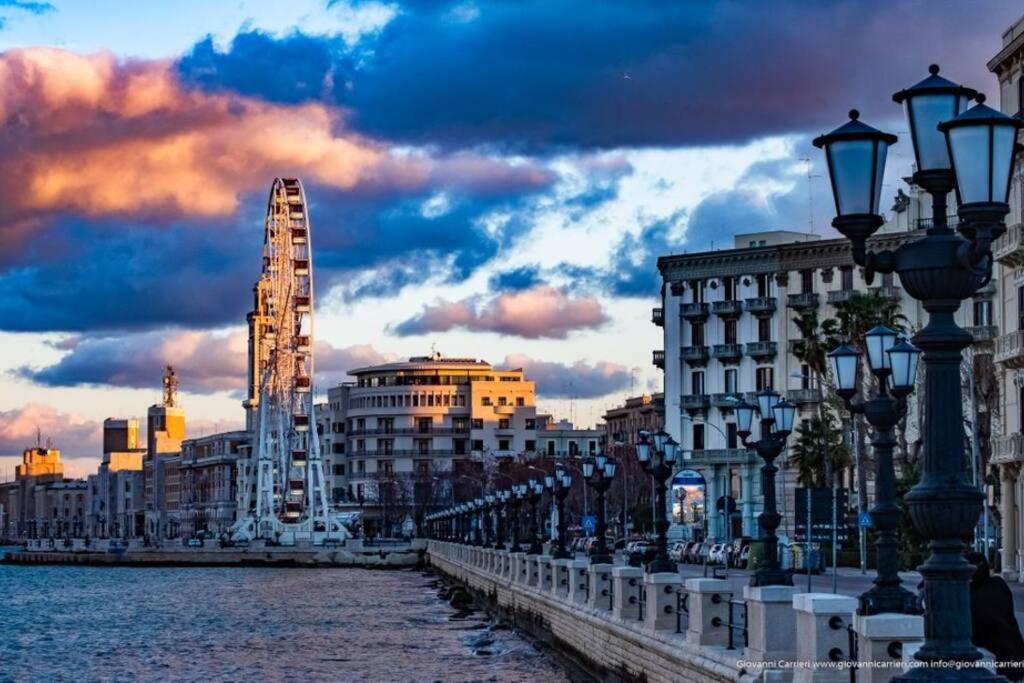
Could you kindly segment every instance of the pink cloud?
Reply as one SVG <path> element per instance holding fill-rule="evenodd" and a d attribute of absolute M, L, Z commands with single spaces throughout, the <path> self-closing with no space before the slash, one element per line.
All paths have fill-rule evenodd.
<path fill-rule="evenodd" d="M 102 426 L 100 422 L 87 419 L 79 415 L 60 412 L 52 406 L 38 403 L 29 403 L 24 406 L 8 411 L 0 411 L 0 453 L 14 455 L 20 454 L 23 450 L 36 444 L 37 432 L 41 434 L 45 443 L 48 439 L 53 446 L 69 456 L 94 456 L 100 453 L 102 448 Z"/>
<path fill-rule="evenodd" d="M 548 285 L 539 285 L 523 291 L 500 294 L 482 304 L 476 296 L 453 302 L 441 300 L 434 304 L 425 306 L 419 314 L 395 326 L 394 331 L 404 336 L 434 332 L 444 332 L 456 328 L 530 338 L 550 338 L 565 339 L 570 331 L 602 327 L 608 319 L 599 300 L 592 297 L 572 297 L 564 291 Z"/>
<path fill-rule="evenodd" d="M 499 366 L 508 369 L 522 369 L 528 379 L 535 381 L 538 395 L 548 398 L 573 398 L 584 399 L 597 398 L 628 387 L 632 374 L 626 366 L 608 361 L 599 361 L 592 363 L 580 360 L 570 364 L 539 360 L 522 354 L 511 354 Z"/>

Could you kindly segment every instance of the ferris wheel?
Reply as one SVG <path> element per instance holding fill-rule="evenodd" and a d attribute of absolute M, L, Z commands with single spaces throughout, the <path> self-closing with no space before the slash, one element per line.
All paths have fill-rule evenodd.
<path fill-rule="evenodd" d="M 304 191 L 298 178 L 276 178 L 270 192 L 265 223 L 261 275 L 255 289 L 255 305 L 251 325 L 251 347 L 259 389 L 252 448 L 252 479 L 242 476 L 242 517 L 235 526 L 234 538 L 294 539 L 336 536 L 343 529 L 329 514 L 325 476 L 317 434 L 313 400 L 314 353 L 312 256 L 308 212 Z M 255 505 L 251 505 L 251 493 L 255 493 Z"/>

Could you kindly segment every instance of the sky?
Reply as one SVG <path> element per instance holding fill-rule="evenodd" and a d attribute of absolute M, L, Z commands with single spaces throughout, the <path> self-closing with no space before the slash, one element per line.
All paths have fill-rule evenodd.
<path fill-rule="evenodd" d="M 627 396 L 661 389 L 661 376 L 649 360 L 662 339 L 649 314 L 659 300 L 658 255 L 731 247 L 734 234 L 777 228 L 831 234 L 832 202 L 822 158 L 809 140 L 841 124 L 853 106 L 868 123 L 897 134 L 884 191 L 889 198 L 910 170 L 910 140 L 892 93 L 923 78 L 934 61 L 945 76 L 996 96 L 996 79 L 984 68 L 1022 8 L 1016 0 L 779 0 L 775 2 L 615 0 L 595 3 L 560 0 L 435 0 L 151 1 L 60 1 L 0 0 L 0 177 L 7 192 L 0 204 L 0 479 L 11 475 L 12 455 L 33 444 L 38 430 L 64 452 L 70 475 L 81 476 L 96 466 L 104 417 L 141 417 L 159 398 L 161 368 L 176 366 L 191 436 L 239 426 L 246 361 L 244 319 L 259 272 L 265 198 L 275 176 L 300 177 L 309 200 L 316 282 L 317 390 L 323 394 L 352 368 L 431 352 L 482 358 L 500 367 L 522 367 L 538 384 L 538 408 L 588 427 Z"/>

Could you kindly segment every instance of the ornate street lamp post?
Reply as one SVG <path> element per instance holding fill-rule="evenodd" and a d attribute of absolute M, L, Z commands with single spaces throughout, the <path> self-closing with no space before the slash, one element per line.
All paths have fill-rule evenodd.
<path fill-rule="evenodd" d="M 531 508 L 530 525 L 530 544 L 527 553 L 533 555 L 539 555 L 543 553 L 543 548 L 539 526 L 538 509 L 538 505 L 541 499 L 544 488 L 543 484 L 533 479 L 531 479 L 527 486 L 527 491 L 526 496 Z"/>
<path fill-rule="evenodd" d="M 516 484 L 512 486 L 512 502 L 511 506 L 512 512 L 512 542 L 511 552 L 519 552 L 521 549 L 521 528 L 522 520 L 520 514 L 526 493 L 526 484 Z"/>
<path fill-rule="evenodd" d="M 774 462 L 786 446 L 786 439 L 791 433 L 796 411 L 796 406 L 781 398 L 774 390 L 766 388 L 756 394 L 756 406 L 744 400 L 735 407 L 737 431 L 745 448 L 752 448 L 764 462 L 761 471 L 761 487 L 765 506 L 759 517 L 760 536 L 759 541 L 763 549 L 763 559 L 751 577 L 751 586 L 792 585 L 792 574 L 780 568 L 778 557 L 778 541 L 775 531 L 782 520 L 777 511 L 775 477 L 777 470 Z M 756 441 L 749 441 L 755 410 L 760 415 L 760 438 Z"/>
<path fill-rule="evenodd" d="M 494 546 L 494 541 L 493 516 L 495 508 L 496 498 L 495 494 L 487 494 L 483 497 L 485 502 L 484 509 L 484 545 L 489 548 Z"/>
<path fill-rule="evenodd" d="M 876 545 L 877 567 L 874 587 L 860 595 L 859 614 L 866 615 L 889 613 L 915 614 L 919 612 L 916 596 L 901 586 L 898 570 L 898 545 L 896 537 L 902 510 L 895 504 L 895 473 L 893 463 L 893 450 L 896 444 L 894 429 L 905 409 L 906 398 L 913 390 L 920 353 L 914 346 L 899 340 L 896 332 L 884 326 L 877 326 L 865 335 L 869 366 L 877 381 L 877 390 L 872 398 L 858 402 L 852 401 L 859 391 L 858 372 L 861 355 L 844 344 L 829 354 L 838 392 L 851 413 L 863 414 L 873 429 L 872 443 L 875 453 L 875 502 L 870 513 L 877 536 Z"/>
<path fill-rule="evenodd" d="M 925 642 L 914 657 L 925 665 L 913 668 L 901 680 L 938 680 L 947 678 L 992 680 L 996 676 L 983 667 L 945 668 L 940 662 L 974 663 L 982 654 L 972 645 L 969 582 L 974 570 L 964 558 L 963 538 L 970 534 L 981 512 L 983 495 L 965 476 L 961 379 L 961 351 L 972 343 L 971 335 L 956 325 L 954 315 L 960 305 L 990 279 L 993 266 L 991 242 L 1005 232 L 1009 186 L 1015 159 L 1017 131 L 1022 124 L 985 105 L 981 95 L 976 106 L 964 110 L 975 92 L 938 76 L 939 68 L 932 64 L 929 78 L 893 96 L 906 107 L 917 166 L 913 181 L 932 195 L 932 224 L 922 238 L 905 243 L 897 249 L 867 253 L 866 240 L 883 222 L 878 210 L 886 150 L 896 139 L 859 122 L 856 110 L 851 112 L 851 121 L 830 134 L 817 138 L 813 144 L 825 150 L 838 213 L 832 225 L 851 240 L 854 260 L 864 268 L 869 283 L 875 272 L 897 273 L 904 289 L 930 313 L 927 325 L 913 336 L 913 344 L 924 352 L 924 455 L 921 481 L 904 497 L 916 528 L 929 542 L 930 556 L 919 569 L 924 579 Z M 946 224 L 946 196 L 952 188 L 957 192 L 959 224 L 956 232 Z"/>
<path fill-rule="evenodd" d="M 506 549 L 506 545 L 508 529 L 507 525 L 509 510 L 509 494 L 508 490 L 499 490 L 496 495 L 497 515 L 497 528 L 495 548 L 501 550 Z"/>
<path fill-rule="evenodd" d="M 473 545 L 480 546 L 484 545 L 483 530 L 483 519 L 484 501 L 480 497 L 471 502 L 472 507 L 474 524 Z"/>
<path fill-rule="evenodd" d="M 606 540 L 607 526 L 605 506 L 605 495 L 612 483 L 616 470 L 616 463 L 602 453 L 598 453 L 592 460 L 589 459 L 583 463 L 582 470 L 587 484 L 597 491 L 597 502 L 596 546 L 590 558 L 590 564 L 611 564 L 613 560 L 608 552 Z"/>
<path fill-rule="evenodd" d="M 640 432 L 640 440 L 636 447 L 637 457 L 643 468 L 656 482 L 656 495 L 654 524 L 657 535 L 657 554 L 647 568 L 648 573 L 668 572 L 673 573 L 678 571 L 678 566 L 669 559 L 667 547 L 667 533 L 669 526 L 666 513 L 667 501 L 667 480 L 674 475 L 674 468 L 679 452 L 678 445 L 666 431 L 662 430 L 652 436 L 645 432 Z"/>
<path fill-rule="evenodd" d="M 555 559 L 571 559 L 572 555 L 566 547 L 567 522 L 565 512 L 565 501 L 571 492 L 572 476 L 559 467 L 556 471 L 554 476 L 545 477 L 546 485 L 552 492 L 555 502 L 557 517 L 557 530 L 555 546 L 550 555 Z"/>

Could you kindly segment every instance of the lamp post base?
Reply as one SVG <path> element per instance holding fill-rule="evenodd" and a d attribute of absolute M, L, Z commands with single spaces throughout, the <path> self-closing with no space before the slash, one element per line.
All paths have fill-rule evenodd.
<path fill-rule="evenodd" d="M 866 616 L 889 613 L 908 614 L 922 614 L 917 596 L 908 590 L 900 587 L 888 587 L 884 588 L 874 587 L 860 596 L 859 601 L 858 614 Z"/>
<path fill-rule="evenodd" d="M 658 557 L 647 565 L 647 573 L 678 573 L 678 566 L 668 558 L 664 557 Z"/>
<path fill-rule="evenodd" d="M 613 564 L 613 559 L 611 555 L 605 554 L 595 554 L 590 557 L 590 564 Z"/>

